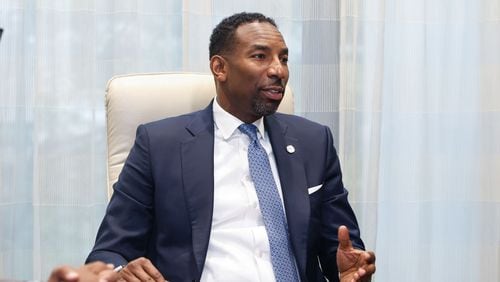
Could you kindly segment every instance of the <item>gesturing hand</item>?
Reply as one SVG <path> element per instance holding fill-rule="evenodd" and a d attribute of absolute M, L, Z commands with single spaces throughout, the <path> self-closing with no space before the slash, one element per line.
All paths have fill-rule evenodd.
<path fill-rule="evenodd" d="M 340 275 L 340 282 L 351 282 L 358 281 L 367 282 L 371 280 L 371 276 L 375 271 L 375 253 L 356 249 L 353 248 L 348 229 L 344 226 L 339 226 L 338 233 L 339 245 L 337 251 L 337 264 Z"/>

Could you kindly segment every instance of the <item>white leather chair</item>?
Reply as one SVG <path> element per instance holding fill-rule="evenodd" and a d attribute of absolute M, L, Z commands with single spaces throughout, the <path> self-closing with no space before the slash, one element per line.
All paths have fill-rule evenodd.
<path fill-rule="evenodd" d="M 167 117 L 176 116 L 205 108 L 216 95 L 214 80 L 212 74 L 192 73 L 143 73 L 141 74 L 131 74 L 115 76 L 108 81 L 106 92 L 107 141 L 107 181 L 108 197 L 112 194 L 112 186 L 116 182 L 135 139 L 135 132 L 138 125 Z M 294 113 L 293 95 L 291 90 L 287 85 L 285 97 L 277 111 L 289 113 Z"/>

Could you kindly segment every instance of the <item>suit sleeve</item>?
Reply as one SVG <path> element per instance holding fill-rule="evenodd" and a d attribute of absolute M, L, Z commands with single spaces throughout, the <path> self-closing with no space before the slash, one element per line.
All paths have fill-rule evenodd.
<path fill-rule="evenodd" d="M 134 145 L 129 154 L 117 183 L 113 186 L 114 192 L 107 208 L 106 213 L 98 231 L 94 248 L 89 255 L 86 262 L 101 261 L 118 265 L 123 265 L 134 259 L 145 255 L 146 253 L 151 232 L 153 219 L 153 180 L 150 163 L 149 146 L 149 141 L 147 131 L 144 126 L 139 126 L 136 133 L 136 139 Z"/>
<path fill-rule="evenodd" d="M 348 191 L 344 188 L 339 160 L 336 151 L 334 147 L 332 134 L 329 128 L 325 126 L 327 142 L 327 154 L 325 168 L 325 177 L 321 213 L 322 213 L 320 259 L 321 264 L 324 275 L 331 281 L 339 281 L 339 275 L 337 267 L 336 258 L 338 243 L 338 230 L 339 226 L 343 225 L 347 226 L 350 232 L 350 237 L 354 248 L 364 249 L 364 245 L 360 237 L 360 233 L 357 221 L 353 211 L 348 201 Z"/>

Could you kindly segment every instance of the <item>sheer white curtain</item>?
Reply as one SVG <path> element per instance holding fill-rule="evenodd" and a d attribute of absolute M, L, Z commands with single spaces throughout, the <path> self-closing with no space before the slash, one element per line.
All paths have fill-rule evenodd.
<path fill-rule="evenodd" d="M 340 82 L 340 150 L 346 182 L 350 186 L 358 215 L 369 246 L 375 247 L 378 257 L 376 281 L 500 281 L 500 20 L 500 1 L 424 1 L 376 0 L 355 1 L 341 0 Z"/>
<path fill-rule="evenodd" d="M 238 11 L 259 11 L 276 18 L 291 50 L 291 84 L 295 91 L 297 113 L 331 126 L 342 161 L 345 179 L 368 247 L 378 252 L 377 281 L 499 281 L 500 198 L 499 193 L 500 148 L 499 83 L 499 1 L 336 1 L 270 0 L 246 1 L 222 0 L 57 0 L 0 0 L 0 26 L 5 29 L 0 46 L 0 279 L 45 279 L 53 266 L 62 263 L 80 265 L 89 252 L 106 205 L 104 88 L 107 80 L 115 74 L 158 71 L 208 71 L 208 37 L 214 25 L 226 16 Z"/>
<path fill-rule="evenodd" d="M 113 75 L 119 73 L 181 69 L 182 37 L 182 1 L 18 1 L 2 0 L 0 4 L 0 24 L 4 29 L 0 50 L 0 261 L 0 278 L 31 279 L 45 279 L 53 265 L 63 263 L 81 265 L 94 240 L 97 226 L 104 212 L 106 202 L 105 189 L 105 120 L 103 91 L 107 80 Z"/>
<path fill-rule="evenodd" d="M 258 11 L 274 17 L 288 40 L 293 54 L 292 65 L 300 66 L 303 5 L 301 1 L 163 0 L 102 0 L 0 0 L 0 26 L 5 29 L 0 46 L 0 279 L 46 279 L 52 267 L 61 263 L 81 265 L 92 247 L 98 225 L 103 216 L 106 203 L 105 174 L 105 133 L 104 90 L 107 80 L 116 74 L 161 71 L 208 71 L 208 41 L 212 28 L 224 17 L 239 11 Z"/>

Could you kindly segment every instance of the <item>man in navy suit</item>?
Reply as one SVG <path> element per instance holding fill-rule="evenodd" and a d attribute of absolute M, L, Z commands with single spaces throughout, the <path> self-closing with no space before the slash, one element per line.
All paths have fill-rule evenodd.
<path fill-rule="evenodd" d="M 302 281 L 369 281 L 375 270 L 375 254 L 364 251 L 356 219 L 347 199 L 347 192 L 343 186 L 339 163 L 329 128 L 296 116 L 275 113 L 281 101 L 289 75 L 287 66 L 288 49 L 273 20 L 257 13 L 239 13 L 225 19 L 214 29 L 210 41 L 210 67 L 216 84 L 217 98 L 201 111 L 138 126 L 136 140 L 114 189 L 107 211 L 99 230 L 94 248 L 86 262 L 99 261 L 124 266 L 120 273 L 122 279 L 128 281 L 148 280 L 163 281 L 290 281 L 277 275 L 270 247 L 270 237 L 263 222 L 262 205 L 256 193 L 254 175 L 250 176 L 247 152 L 251 140 L 238 129 L 240 124 L 253 124 L 257 129 L 260 144 L 267 154 L 271 172 L 281 199 L 280 205 L 286 217 L 286 229 L 294 273 Z"/>

